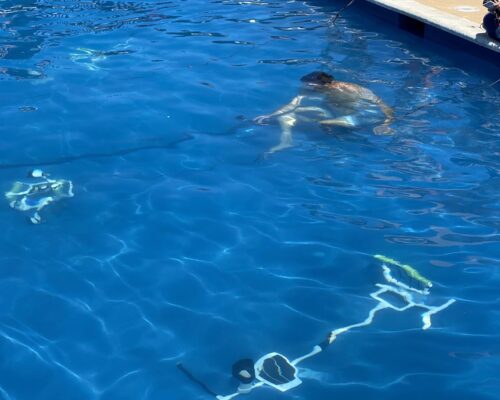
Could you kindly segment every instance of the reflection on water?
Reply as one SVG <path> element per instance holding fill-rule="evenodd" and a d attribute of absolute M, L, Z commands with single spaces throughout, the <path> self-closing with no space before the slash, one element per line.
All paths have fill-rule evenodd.
<path fill-rule="evenodd" d="M 0 37 L 0 58 L 14 60 L 30 59 L 34 55 L 40 51 L 44 40 L 43 36 L 38 34 L 40 33 L 36 26 L 42 23 L 41 15 L 38 14 L 39 9 L 36 1 L 13 1 L 7 0 L 0 3 L 0 23 L 2 27 L 2 33 Z"/>
<path fill-rule="evenodd" d="M 218 390 L 227 394 L 235 386 L 229 379 L 230 365 L 240 357 L 254 357 L 276 350 L 293 356 L 301 354 L 330 330 L 362 321 L 373 304 L 368 294 L 382 276 L 371 255 L 384 254 L 414 266 L 433 282 L 436 295 L 456 298 L 458 302 L 439 315 L 426 333 L 414 329 L 419 313 L 380 314 L 369 328 L 344 334 L 325 353 L 302 366 L 315 372 L 293 395 L 298 399 L 418 399 L 493 400 L 500 389 L 495 373 L 499 368 L 499 214 L 500 96 L 491 76 L 450 60 L 445 51 L 399 31 L 394 31 L 350 8 L 332 27 L 332 9 L 314 2 L 269 0 L 265 1 L 9 1 L 0 1 L 0 182 L 4 193 L 34 167 L 73 183 L 75 196 L 70 201 L 52 202 L 39 225 L 31 225 L 5 201 L 0 210 L 3 234 L 0 246 L 0 397 L 7 399 L 58 399 L 64 392 L 74 399 L 166 399 L 202 398 L 202 394 L 179 376 L 174 364 L 182 360 Z M 395 109 L 394 136 L 374 136 L 369 127 L 353 131 L 335 130 L 330 136 L 312 126 L 297 127 L 293 147 L 267 158 L 261 155 L 279 140 L 278 125 L 256 126 L 251 119 L 283 104 L 297 93 L 301 77 L 318 68 L 371 89 Z M 262 398 L 274 398 L 275 392 L 261 391 Z"/>
<path fill-rule="evenodd" d="M 125 55 L 133 53 L 133 50 L 128 50 L 129 45 L 125 43 L 114 46 L 112 50 L 107 50 L 103 51 L 86 48 L 78 48 L 75 52 L 70 54 L 70 59 L 75 62 L 80 63 L 93 72 L 101 68 L 98 65 L 98 64 L 108 59 L 108 57 L 121 55 Z"/>

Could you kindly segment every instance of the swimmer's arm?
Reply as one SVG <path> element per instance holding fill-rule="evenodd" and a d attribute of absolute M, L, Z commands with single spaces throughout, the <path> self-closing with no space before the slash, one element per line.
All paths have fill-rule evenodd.
<path fill-rule="evenodd" d="M 277 110 L 271 114 L 270 115 L 271 117 L 281 115 L 292 111 L 297 107 L 299 106 L 304 96 L 300 95 L 293 98 L 291 102 Z"/>
<path fill-rule="evenodd" d="M 373 129 L 374 133 L 378 135 L 388 135 L 393 134 L 392 129 L 388 126 L 395 120 L 394 114 L 394 110 L 389 106 L 379 97 L 372 92 L 368 90 L 360 97 L 371 102 L 379 107 L 385 116 L 383 123 Z"/>
<path fill-rule="evenodd" d="M 383 123 L 387 125 L 394 121 L 394 110 L 385 103 L 381 99 L 377 97 L 377 101 L 376 102 L 384 114 L 386 118 Z"/>
<path fill-rule="evenodd" d="M 380 108 L 386 117 L 383 123 L 373 129 L 373 132 L 378 135 L 390 135 L 394 133 L 392 129 L 388 126 L 393 122 L 395 118 L 393 109 L 386 104 L 379 98 L 377 97 L 375 102 Z"/>
<path fill-rule="evenodd" d="M 254 119 L 254 122 L 259 123 L 264 123 L 267 119 L 288 113 L 294 111 L 300 104 L 304 97 L 304 96 L 300 95 L 293 98 L 291 102 L 282 107 L 270 114 L 260 116 Z"/>
<path fill-rule="evenodd" d="M 383 123 L 384 125 L 388 125 L 394 121 L 394 113 L 393 109 L 384 102 L 381 98 L 376 95 L 370 90 L 360 87 L 359 92 L 360 90 L 360 98 L 368 101 L 378 106 L 384 114 L 386 118 Z"/>

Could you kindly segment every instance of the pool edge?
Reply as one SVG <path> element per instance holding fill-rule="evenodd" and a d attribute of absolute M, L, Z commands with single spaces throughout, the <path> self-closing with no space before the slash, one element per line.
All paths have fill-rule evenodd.
<path fill-rule="evenodd" d="M 380 19 L 400 29 L 415 35 L 430 43 L 443 46 L 450 50 L 451 58 L 459 57 L 459 59 L 466 60 L 470 56 L 476 57 L 490 65 L 496 67 L 500 66 L 500 43 L 489 38 L 481 26 L 476 23 L 454 15 L 448 14 L 430 7 L 418 4 L 418 12 L 412 8 L 419 0 L 405 0 L 403 5 L 397 0 L 359 0 L 352 3 L 352 9 Z M 317 3 L 341 6 L 346 4 L 344 0 L 321 0 Z M 440 23 L 444 16 L 454 22 L 448 25 Z M 463 24 L 469 28 L 458 29 L 457 25 Z"/>

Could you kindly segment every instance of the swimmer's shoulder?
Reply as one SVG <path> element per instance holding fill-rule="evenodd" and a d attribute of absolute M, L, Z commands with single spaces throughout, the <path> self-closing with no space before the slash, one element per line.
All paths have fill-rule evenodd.
<path fill-rule="evenodd" d="M 337 91 L 347 93 L 357 94 L 362 95 L 368 92 L 373 93 L 371 91 L 357 84 L 350 82 L 336 81 L 334 81 L 328 84 L 328 88 L 332 91 Z"/>
<path fill-rule="evenodd" d="M 361 99 L 378 102 L 379 98 L 374 92 L 367 88 L 363 86 L 354 83 L 348 82 L 338 82 L 343 90 L 350 93 L 355 94 Z"/>

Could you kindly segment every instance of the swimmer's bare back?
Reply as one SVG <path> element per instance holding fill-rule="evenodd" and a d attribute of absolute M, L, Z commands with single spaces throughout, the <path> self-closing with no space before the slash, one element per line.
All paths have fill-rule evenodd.
<path fill-rule="evenodd" d="M 385 119 L 382 124 L 374 128 L 374 134 L 390 134 L 391 132 L 388 125 L 392 123 L 394 119 L 394 112 L 389 106 L 385 104 L 381 98 L 376 95 L 370 90 L 354 83 L 337 81 L 334 81 L 324 86 L 325 99 L 331 106 L 336 107 L 350 108 L 354 111 L 359 108 L 359 104 L 363 101 L 371 103 L 378 106 L 385 116 Z M 354 127 L 348 122 L 349 118 L 344 117 L 332 119 L 325 119 L 318 122 L 323 125 L 335 125 L 347 127 Z"/>

